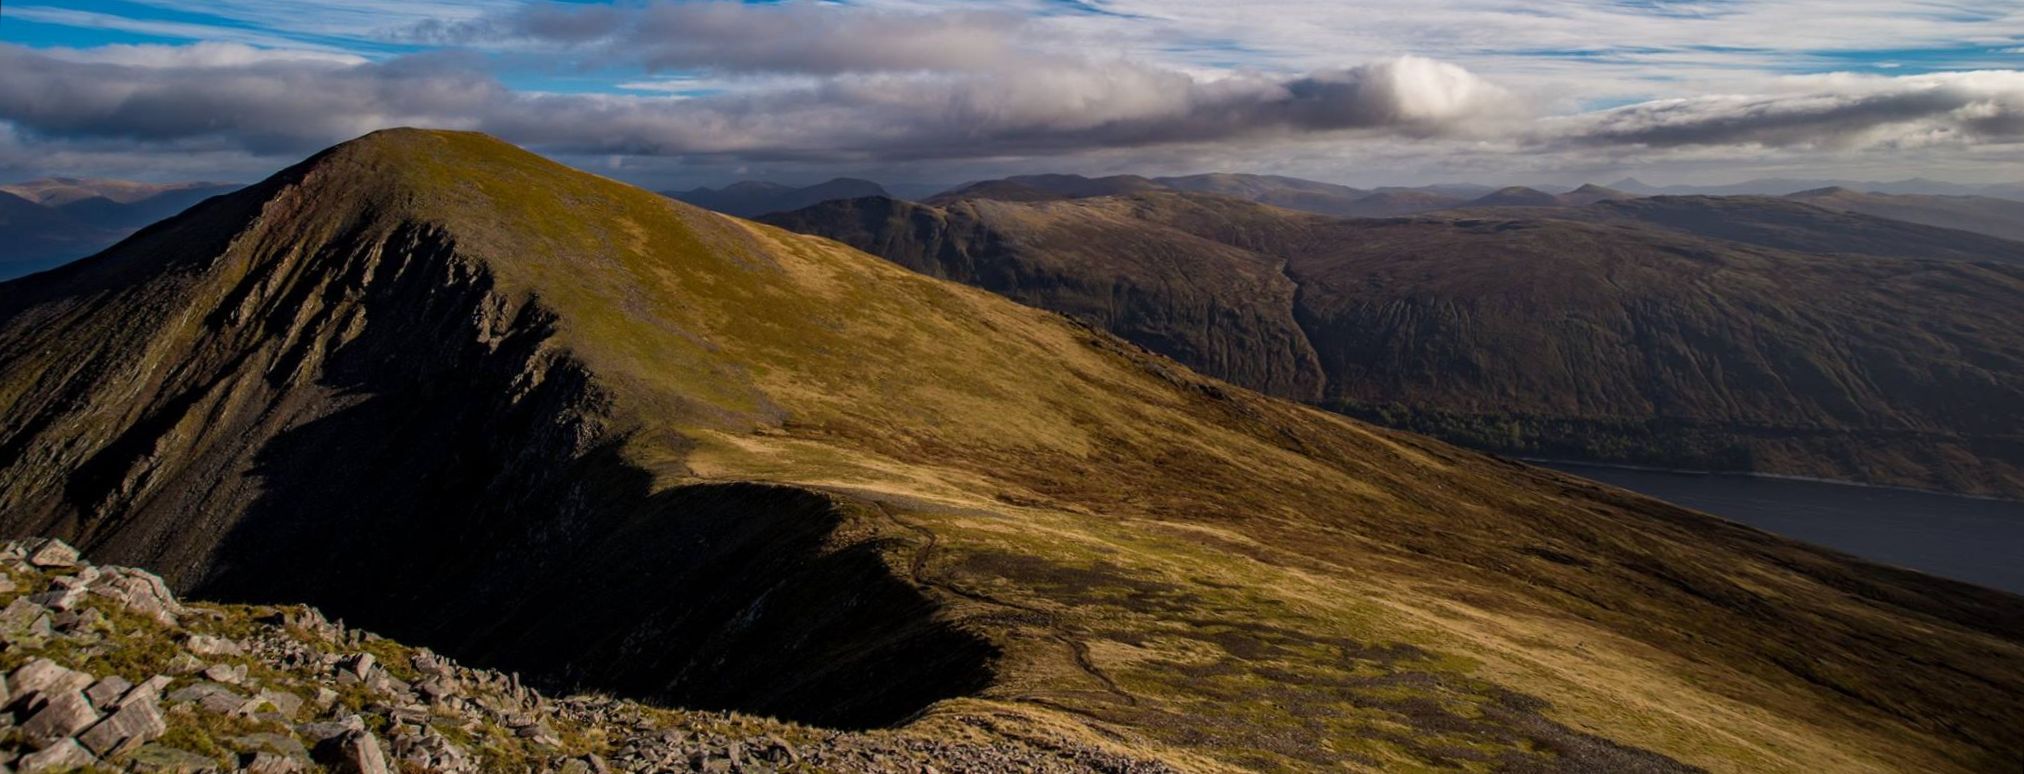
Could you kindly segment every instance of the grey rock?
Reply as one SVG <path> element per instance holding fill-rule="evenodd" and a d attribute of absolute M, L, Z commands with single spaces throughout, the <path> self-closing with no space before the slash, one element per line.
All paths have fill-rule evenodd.
<path fill-rule="evenodd" d="M 51 539 L 43 539 L 33 543 L 26 549 L 25 558 L 30 565 L 41 568 L 66 568 L 75 566 L 80 558 L 79 551 L 61 540 Z"/>
<path fill-rule="evenodd" d="M 228 639 L 204 635 L 193 634 L 188 636 L 184 645 L 193 653 L 203 656 L 244 656 L 244 648 L 238 643 Z"/>
<path fill-rule="evenodd" d="M 28 601 L 53 611 L 65 611 L 70 610 L 82 604 L 88 594 L 86 588 L 80 587 L 60 587 L 28 596 Z"/>
<path fill-rule="evenodd" d="M 52 744 L 38 752 L 25 756 L 19 760 L 17 768 L 19 772 L 69 771 L 90 766 L 98 762 L 94 756 L 74 741 L 66 738 Z"/>
<path fill-rule="evenodd" d="M 262 732 L 235 737 L 229 739 L 238 747 L 254 751 L 265 751 L 286 757 L 305 760 L 309 758 L 309 751 L 303 744 L 292 737 L 283 734 Z"/>
<path fill-rule="evenodd" d="M 43 702 L 41 694 L 55 695 L 82 691 L 94 682 L 91 675 L 66 668 L 46 658 L 37 658 L 14 670 L 7 679 L 13 696 L 9 706 L 19 709 L 35 709 Z"/>
<path fill-rule="evenodd" d="M 131 611 L 148 616 L 165 625 L 173 625 L 185 611 L 160 577 L 143 570 L 119 567 L 106 568 L 99 578 L 90 585 L 90 591 L 112 599 Z"/>
<path fill-rule="evenodd" d="M 84 732 L 78 739 L 88 750 L 103 757 L 131 750 L 160 737 L 166 730 L 166 725 L 155 703 L 150 700 L 137 700 L 128 703 Z"/>
<path fill-rule="evenodd" d="M 221 770 L 218 761 L 190 751 L 158 744 L 147 744 L 132 752 L 128 759 L 129 766 L 136 771 L 157 774 L 207 774 Z"/>
<path fill-rule="evenodd" d="M 51 621 L 47 609 L 22 596 L 17 598 L 0 611 L 0 632 L 4 632 L 9 640 L 18 642 L 26 640 L 45 639 L 51 635 Z"/>
<path fill-rule="evenodd" d="M 341 662 L 341 668 L 356 678 L 364 680 L 372 673 L 376 665 L 376 658 L 370 653 L 358 653 L 347 658 Z"/>
<path fill-rule="evenodd" d="M 162 696 L 162 691 L 173 681 L 165 675 L 155 675 L 134 686 L 109 708 L 116 709 L 127 703 L 143 700 L 152 703 L 159 702 Z M 107 708 L 102 705 L 102 709 Z"/>
<path fill-rule="evenodd" d="M 83 691 L 86 698 L 90 699 L 94 707 L 109 708 L 134 687 L 132 683 L 116 675 L 111 675 L 102 678 Z"/>
<path fill-rule="evenodd" d="M 216 682 L 234 685 L 238 685 L 244 682 L 248 671 L 246 665 L 215 664 L 205 669 L 201 674 L 205 677 Z"/>
<path fill-rule="evenodd" d="M 247 774 L 301 774 L 308 771 L 310 764 L 303 760 L 268 752 L 257 752 L 243 765 Z"/>
<path fill-rule="evenodd" d="M 100 718 L 87 699 L 76 690 L 58 692 L 46 692 L 47 701 L 20 726 L 21 733 L 37 747 L 44 747 L 71 736 L 89 727 Z"/>
<path fill-rule="evenodd" d="M 270 689 L 262 689 L 256 697 L 272 706 L 284 718 L 292 721 L 298 714 L 304 702 L 302 698 L 290 692 Z"/>
<path fill-rule="evenodd" d="M 341 774 L 388 774 L 389 768 L 385 754 L 380 748 L 377 738 L 368 731 L 353 730 L 319 743 L 315 751 L 315 759 Z"/>
<path fill-rule="evenodd" d="M 356 715 L 351 715 L 342 719 L 333 721 L 323 721 L 298 725 L 296 729 L 299 734 L 315 743 L 320 743 L 353 731 L 365 731 L 363 719 Z"/>

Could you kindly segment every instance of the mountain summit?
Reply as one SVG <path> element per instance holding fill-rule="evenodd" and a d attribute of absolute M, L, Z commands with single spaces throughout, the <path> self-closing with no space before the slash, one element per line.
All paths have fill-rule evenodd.
<path fill-rule="evenodd" d="M 896 725 L 970 738 L 1064 739 L 1182 768 L 1458 767 L 1635 771 L 1987 770 L 2017 760 L 2024 707 L 2024 599 L 1832 554 L 1621 492 L 1262 396 L 1212 380 L 1093 329 L 820 240 L 720 215 L 561 166 L 482 135 L 397 129 L 343 144 L 249 189 L 213 200 L 88 260 L 0 286 L 0 529 L 68 537 L 99 559 L 158 567 L 174 586 L 225 600 L 298 602 L 473 663 L 522 671 L 538 682 L 845 727 Z"/>

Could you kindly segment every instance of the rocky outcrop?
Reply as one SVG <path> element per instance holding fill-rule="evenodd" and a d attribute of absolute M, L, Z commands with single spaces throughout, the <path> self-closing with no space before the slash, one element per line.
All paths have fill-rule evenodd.
<path fill-rule="evenodd" d="M 0 666 L 6 670 L 0 710 L 0 762 L 22 772 L 57 772 L 88 768 L 142 772 L 233 771 L 266 774 L 323 770 L 375 774 L 397 771 L 470 772 L 516 770 L 588 774 L 611 771 L 1072 771 L 1160 772 L 1165 768 L 1065 742 L 975 744 L 901 733 L 840 733 L 734 714 L 670 710 L 594 694 L 554 697 L 525 685 L 517 674 L 470 668 L 428 650 L 411 648 L 324 617 L 307 606 L 185 605 L 164 591 L 135 595 L 134 588 L 162 589 L 159 578 L 141 569 L 85 564 L 60 540 L 0 543 L 0 575 L 8 584 Z"/>

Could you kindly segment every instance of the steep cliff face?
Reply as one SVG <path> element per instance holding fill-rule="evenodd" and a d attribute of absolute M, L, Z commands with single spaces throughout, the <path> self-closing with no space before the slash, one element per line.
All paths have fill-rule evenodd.
<path fill-rule="evenodd" d="M 249 191 L 207 204 L 89 261 L 0 289 L 0 532 L 73 538 L 97 558 L 159 567 L 181 588 L 228 600 L 312 602 L 334 616 L 486 666 L 515 668 L 550 684 L 846 726 L 905 724 L 910 732 L 978 742 L 1047 740 L 1206 770 L 1497 768 L 1517 770 L 1977 771 L 2017 758 L 2024 599 L 1840 556 L 1612 490 L 1268 397 L 1208 378 L 1101 331 L 835 244 L 703 211 L 467 133 L 393 131 L 345 144 Z M 1252 250 L 1326 235 L 1188 216 L 1158 221 L 1172 232 L 1130 256 L 1177 287 L 1217 293 L 1173 244 Z M 1253 261 L 1216 276 L 1264 289 L 1298 267 Z M 1086 240 L 1149 214 L 1126 208 L 1058 234 Z M 1300 301 L 1257 291 L 1288 316 Z M 1056 268 L 1018 263 L 1015 278 Z"/>
<path fill-rule="evenodd" d="M 2024 288 L 2024 273 L 2003 262 L 2023 246 L 1977 235 L 1836 213 L 1783 201 L 1673 198 L 1605 202 L 1589 209 L 1520 207 L 1438 218 L 1338 221 L 1215 197 L 1156 193 L 1040 203 L 966 202 L 939 209 L 883 201 L 837 202 L 769 219 L 793 230 L 829 236 L 912 267 L 1086 319 L 1150 348 L 1237 383 L 1387 424 L 1505 453 L 1689 468 L 1788 474 L 2024 497 L 2024 428 L 2012 406 L 2024 399 L 2023 331 L 2009 307 Z M 1220 272 L 1266 264 L 1282 269 L 1274 287 L 1293 287 L 1290 324 L 1280 318 L 1280 294 L 1203 293 L 1161 275 L 1171 268 L 1214 287 L 1236 286 Z M 1094 284 L 1131 286 L 1137 317 L 1097 312 L 1073 290 Z M 1196 346 L 1178 346 L 1134 319 L 1185 309 Z M 1830 257 L 1683 234 L 1719 221 L 1729 235 L 1786 246 L 1815 240 Z M 978 272 L 972 254 L 1038 270 L 1011 277 Z"/>

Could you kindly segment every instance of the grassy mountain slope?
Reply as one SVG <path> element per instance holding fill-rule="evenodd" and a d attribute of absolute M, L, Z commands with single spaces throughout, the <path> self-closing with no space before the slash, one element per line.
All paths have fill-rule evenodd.
<path fill-rule="evenodd" d="M 1103 333 L 837 245 L 701 211 L 541 159 L 479 135 L 412 131 L 379 132 L 163 224 L 94 259 L 0 287 L 0 510 L 6 531 L 70 535 L 96 555 L 161 567 L 174 583 L 231 598 L 288 598 L 477 663 L 521 669 L 551 682 L 840 725 L 890 724 L 966 739 L 1070 735 L 1191 769 L 1552 769 L 1617 771 L 1980 770 L 2017 760 L 2024 688 L 2024 599 L 1855 561 L 1634 496 L 1247 392 L 1191 373 Z"/>
<path fill-rule="evenodd" d="M 975 210 L 841 202 L 770 219 L 793 230 L 830 236 L 931 274 L 958 279 L 1091 321 L 1156 350 L 1254 388 L 1500 451 L 1605 461 L 1794 474 L 1991 493 L 2024 495 L 2024 428 L 2012 407 L 2024 396 L 2023 332 L 2011 309 L 2024 278 L 2011 266 L 1799 254 L 1716 241 L 1649 226 L 1540 218 L 1568 209 L 1509 208 L 1478 217 L 1378 221 L 1332 220 L 1213 197 L 1155 193 L 1039 204 L 1000 204 L 984 218 Z M 1282 295 L 1205 294 L 1160 281 L 1142 257 L 1156 245 L 1161 266 L 1188 277 L 1212 278 L 1217 266 L 1278 266 L 1295 290 L 1292 333 L 1230 321 L 1279 319 Z M 1322 378 L 1283 379 L 1287 337 L 1312 347 Z M 1131 287 L 1129 316 L 1083 300 L 1111 287 Z M 1135 326 L 1137 319 L 1171 319 L 1193 328 L 1184 336 Z M 1216 348 L 1171 346 L 1176 339 L 1217 342 Z M 1221 314 L 1200 308 L 1201 299 L 1224 306 Z"/>

